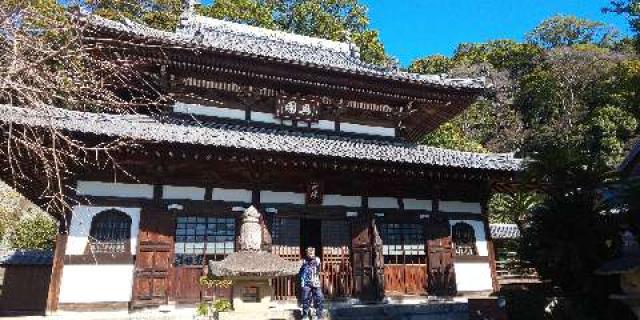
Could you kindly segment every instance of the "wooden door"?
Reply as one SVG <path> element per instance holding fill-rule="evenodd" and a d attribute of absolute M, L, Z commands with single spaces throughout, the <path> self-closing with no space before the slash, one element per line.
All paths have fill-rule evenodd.
<path fill-rule="evenodd" d="M 353 220 L 351 224 L 352 246 L 353 284 L 353 294 L 363 300 L 368 301 L 373 301 L 379 299 L 378 288 L 378 283 L 376 280 L 376 270 L 374 260 L 375 256 L 374 251 L 374 239 L 372 229 L 372 220 L 368 217 L 360 217 Z"/>
<path fill-rule="evenodd" d="M 321 257 L 322 268 L 321 277 L 322 287 L 325 297 L 330 298 L 335 298 L 350 297 L 352 294 L 352 287 L 353 283 L 350 253 L 350 232 L 348 224 L 343 220 L 323 220 L 321 227 L 321 240 L 322 244 Z"/>
<path fill-rule="evenodd" d="M 448 220 L 435 218 L 427 221 L 425 227 L 427 251 L 428 251 L 428 290 L 430 294 L 439 296 L 456 295 L 455 275 L 453 261 L 454 263 L 454 254 Z"/>
<path fill-rule="evenodd" d="M 170 277 L 173 254 L 173 238 L 174 220 L 171 215 L 159 208 L 144 208 L 141 213 L 140 224 L 139 240 L 135 264 L 133 294 L 133 307 L 139 307 L 149 305 L 167 304 L 171 285 Z"/>
<path fill-rule="evenodd" d="M 381 232 L 383 244 L 385 291 L 387 295 L 422 295 L 426 293 L 427 273 L 424 231 L 422 225 L 414 223 L 385 223 L 381 225 Z"/>

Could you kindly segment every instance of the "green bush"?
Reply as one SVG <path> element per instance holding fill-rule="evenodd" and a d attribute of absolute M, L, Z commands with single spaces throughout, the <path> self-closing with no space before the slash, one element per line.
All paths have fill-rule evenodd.
<path fill-rule="evenodd" d="M 55 238 L 57 231 L 57 224 L 53 219 L 43 214 L 35 214 L 31 215 L 25 216 L 19 221 L 9 238 L 10 246 L 15 249 L 53 249 Z"/>

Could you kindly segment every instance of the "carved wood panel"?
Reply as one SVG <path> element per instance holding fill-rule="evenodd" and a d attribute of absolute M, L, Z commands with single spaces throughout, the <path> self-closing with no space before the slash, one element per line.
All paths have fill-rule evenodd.
<path fill-rule="evenodd" d="M 162 304 L 168 301 L 171 285 L 170 275 L 172 271 L 173 247 L 173 234 L 174 222 L 172 217 L 159 209 L 149 208 L 144 208 L 141 214 L 138 250 L 136 258 L 134 277 L 133 294 L 133 306 L 156 305 Z"/>
<path fill-rule="evenodd" d="M 360 217 L 353 220 L 351 224 L 352 244 L 353 278 L 353 294 L 363 300 L 373 300 L 377 299 L 377 290 L 375 278 L 375 274 L 373 245 L 372 229 L 371 231 L 372 220 L 368 217 Z"/>
<path fill-rule="evenodd" d="M 429 219 L 426 224 L 425 230 L 427 238 L 426 241 L 428 256 L 428 290 L 430 294 L 437 295 L 455 295 L 456 291 L 454 264 L 454 253 L 448 221 L 443 219 Z"/>

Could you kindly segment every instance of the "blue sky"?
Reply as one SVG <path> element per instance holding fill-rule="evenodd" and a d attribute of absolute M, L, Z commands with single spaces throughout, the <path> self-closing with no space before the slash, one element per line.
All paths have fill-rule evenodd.
<path fill-rule="evenodd" d="M 462 42 L 481 42 L 494 39 L 507 39 L 522 40 L 524 35 L 543 20 L 556 14 L 573 15 L 611 24 L 623 33 L 630 33 L 625 17 L 602 13 L 601 9 L 609 4 L 607 0 L 439 0 L 362 0 L 369 8 L 371 27 L 379 31 L 387 53 L 399 59 L 402 65 L 406 66 L 416 58 L 434 54 L 451 55 L 458 44 Z"/>

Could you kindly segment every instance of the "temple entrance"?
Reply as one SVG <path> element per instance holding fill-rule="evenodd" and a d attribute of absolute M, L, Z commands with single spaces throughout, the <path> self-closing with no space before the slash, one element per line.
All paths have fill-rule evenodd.
<path fill-rule="evenodd" d="M 306 248 L 310 247 L 314 247 L 315 249 L 316 256 L 322 257 L 322 220 L 318 219 L 304 219 L 300 219 L 300 251 L 301 257 L 305 257 L 306 253 Z"/>
<path fill-rule="evenodd" d="M 350 225 L 343 220 L 329 220 L 298 218 L 286 218 L 274 217 L 272 228 L 272 235 L 273 239 L 272 252 L 290 261 L 299 261 L 304 257 L 307 246 L 316 248 L 316 254 L 321 260 L 322 266 L 321 281 L 324 294 L 329 299 L 345 297 L 350 297 L 353 292 L 353 272 L 351 264 L 350 247 L 351 240 Z M 282 277 L 274 280 L 274 298 L 280 300 L 295 299 L 299 286 L 297 277 Z"/>

